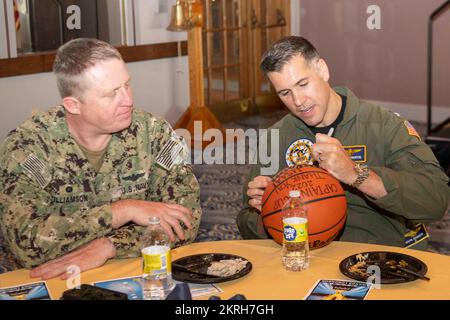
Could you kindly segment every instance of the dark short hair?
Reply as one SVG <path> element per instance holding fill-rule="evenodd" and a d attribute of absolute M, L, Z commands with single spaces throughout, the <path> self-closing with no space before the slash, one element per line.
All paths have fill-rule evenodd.
<path fill-rule="evenodd" d="M 79 38 L 70 41 L 60 47 L 57 51 L 53 67 L 53 71 L 56 76 L 58 89 L 62 98 L 70 96 L 74 96 L 80 99 L 86 87 L 83 77 L 86 70 L 94 66 L 99 62 L 111 59 L 118 59 L 122 60 L 120 53 L 110 44 L 97 39 Z"/>
<path fill-rule="evenodd" d="M 261 71 L 266 74 L 270 72 L 277 72 L 281 71 L 284 65 L 294 57 L 300 55 L 304 58 L 307 63 L 320 58 L 320 57 L 315 47 L 305 38 L 297 36 L 288 36 L 276 41 L 263 55 L 260 64 Z"/>

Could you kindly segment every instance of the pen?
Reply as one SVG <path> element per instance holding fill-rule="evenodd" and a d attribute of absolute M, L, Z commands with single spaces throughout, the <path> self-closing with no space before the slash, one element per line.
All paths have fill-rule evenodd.
<path fill-rule="evenodd" d="M 334 127 L 331 127 L 328 132 L 327 134 L 329 137 L 333 137 L 332 136 L 334 132 Z"/>

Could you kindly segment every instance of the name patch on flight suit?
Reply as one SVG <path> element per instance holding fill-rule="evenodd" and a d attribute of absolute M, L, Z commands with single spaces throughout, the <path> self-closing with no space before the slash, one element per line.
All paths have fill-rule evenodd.
<path fill-rule="evenodd" d="M 404 236 L 405 243 L 405 247 L 408 248 L 430 237 L 429 236 L 429 235 L 424 224 L 419 224 L 413 229 L 408 231 Z"/>
<path fill-rule="evenodd" d="M 314 161 L 312 154 L 311 148 L 313 144 L 311 140 L 305 139 L 300 139 L 295 141 L 287 148 L 285 156 L 286 164 L 290 167 L 300 165 L 312 165 Z"/>
<path fill-rule="evenodd" d="M 366 162 L 367 160 L 367 149 L 366 145 L 357 145 L 353 146 L 344 146 L 345 151 L 347 152 L 353 161 L 358 162 Z"/>

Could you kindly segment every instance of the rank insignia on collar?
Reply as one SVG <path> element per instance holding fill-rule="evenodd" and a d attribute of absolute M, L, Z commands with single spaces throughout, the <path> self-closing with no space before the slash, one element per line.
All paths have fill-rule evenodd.
<path fill-rule="evenodd" d="M 313 144 L 311 140 L 305 139 L 300 139 L 293 142 L 288 148 L 285 156 L 287 165 L 291 167 L 291 166 L 304 165 L 312 165 L 314 161 L 312 154 L 311 148 Z"/>

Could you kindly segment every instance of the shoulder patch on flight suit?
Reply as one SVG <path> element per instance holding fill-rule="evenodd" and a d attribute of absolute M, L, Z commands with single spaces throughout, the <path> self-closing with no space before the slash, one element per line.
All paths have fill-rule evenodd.
<path fill-rule="evenodd" d="M 159 152 L 156 158 L 156 164 L 168 171 L 175 165 L 182 164 L 186 163 L 186 160 L 188 156 L 188 149 L 186 144 L 183 138 L 173 135 L 169 140 Z"/>
<path fill-rule="evenodd" d="M 358 162 L 366 162 L 367 160 L 367 146 L 365 145 L 357 145 L 353 146 L 344 146 L 345 151 L 346 151 L 353 161 Z"/>
<path fill-rule="evenodd" d="M 31 153 L 20 165 L 24 171 L 29 177 L 35 181 L 43 188 L 47 186 L 51 179 L 48 171 L 44 162 L 38 158 L 35 154 Z"/>
<path fill-rule="evenodd" d="M 409 135 L 411 136 L 415 136 L 416 137 L 421 141 L 421 137 L 420 136 L 416 130 L 409 121 L 405 120 L 404 123 L 405 126 L 407 130 Z"/>
<path fill-rule="evenodd" d="M 312 165 L 314 161 L 312 154 L 311 148 L 313 144 L 311 140 L 303 138 L 295 141 L 287 148 L 285 156 L 286 164 L 290 167 L 300 165 Z"/>

